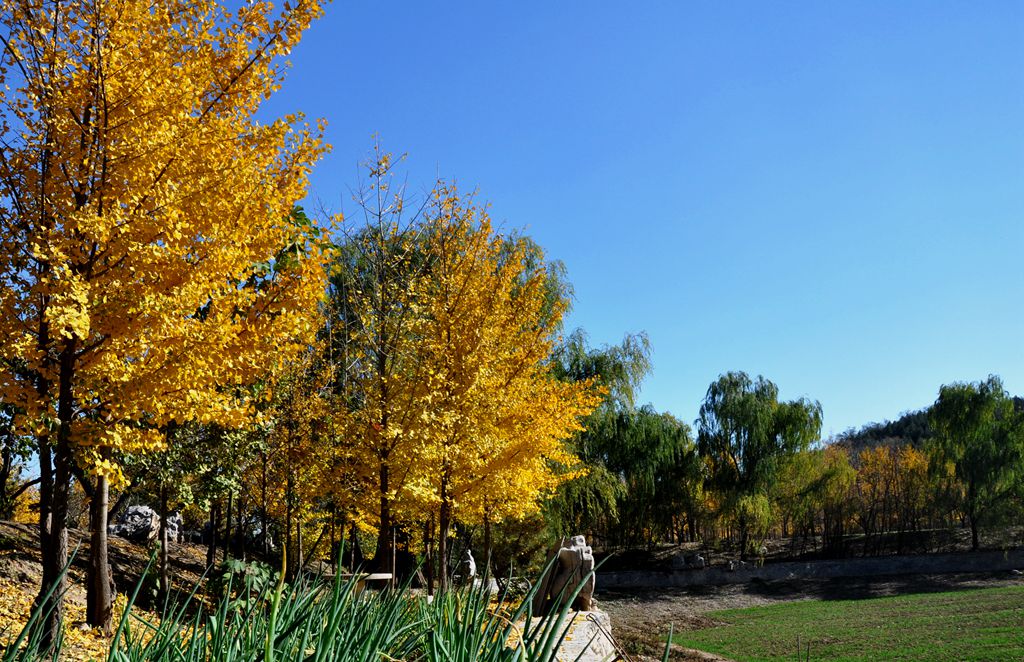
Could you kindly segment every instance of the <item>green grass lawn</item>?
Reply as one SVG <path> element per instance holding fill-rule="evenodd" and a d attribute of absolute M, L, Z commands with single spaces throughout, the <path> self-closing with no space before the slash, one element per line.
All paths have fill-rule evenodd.
<path fill-rule="evenodd" d="M 805 656 L 810 642 L 810 660 L 1024 660 L 1024 586 L 1016 586 L 857 600 L 811 600 L 765 607 L 718 611 L 706 615 L 727 625 L 679 633 L 672 639 L 683 646 L 717 653 L 738 660 L 796 659 L 798 637 Z"/>

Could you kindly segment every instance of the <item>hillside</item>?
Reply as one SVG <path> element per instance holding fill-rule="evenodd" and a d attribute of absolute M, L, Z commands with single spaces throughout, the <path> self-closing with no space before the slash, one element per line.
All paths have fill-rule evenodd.
<path fill-rule="evenodd" d="M 837 437 L 834 442 L 848 449 L 853 456 L 864 449 L 882 445 L 897 446 L 910 446 L 920 449 L 932 433 L 929 421 L 930 407 L 905 413 L 896 420 L 877 423 L 869 423 L 856 430 L 848 430 Z M 1014 395 L 1013 400 L 1016 412 L 1024 412 L 1024 398 Z"/>
<path fill-rule="evenodd" d="M 894 421 L 887 421 L 879 423 L 870 423 L 857 430 L 849 430 L 841 434 L 835 441 L 855 455 L 864 449 L 881 445 L 904 446 L 909 445 L 919 449 L 932 433 L 928 418 L 929 410 L 923 409 L 904 414 Z"/>
<path fill-rule="evenodd" d="M 0 633 L 9 634 L 17 632 L 25 621 L 38 588 L 42 573 L 39 557 L 37 532 L 35 526 L 0 520 Z M 65 625 L 65 649 L 61 659 L 78 660 L 98 656 L 109 644 L 98 632 L 91 631 L 84 625 L 86 597 L 84 585 L 89 551 L 87 532 L 79 529 L 69 529 L 69 549 L 74 556 L 69 572 L 70 578 Z M 111 536 L 109 552 L 112 572 L 119 598 L 115 605 L 115 613 L 119 613 L 127 595 L 133 591 L 146 569 L 151 553 L 147 547 Z M 190 589 L 198 583 L 205 569 L 206 547 L 184 543 L 169 546 L 172 583 L 176 589 Z M 140 603 L 145 604 L 148 596 L 140 590 Z"/>

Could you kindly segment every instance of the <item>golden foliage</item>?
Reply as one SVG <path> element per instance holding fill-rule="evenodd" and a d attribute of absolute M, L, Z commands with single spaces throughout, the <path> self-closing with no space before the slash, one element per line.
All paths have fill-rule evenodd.
<path fill-rule="evenodd" d="M 189 420 L 237 425 L 250 413 L 233 388 L 266 375 L 269 356 L 287 358 L 304 344 L 314 329 L 310 315 L 323 291 L 322 250 L 310 225 L 293 221 L 292 207 L 305 193 L 309 168 L 325 149 L 315 130 L 295 115 L 264 124 L 253 117 L 260 104 L 280 83 L 280 62 L 321 9 L 317 1 L 301 1 L 276 14 L 270 2 L 245 3 L 232 12 L 211 1 L 90 0 L 65 5 L 37 0 L 7 4 L 0 14 L 9 41 L 0 84 L 0 296 L 0 359 L 23 365 L 24 371 L 0 373 L 0 397 L 27 412 L 17 420 L 21 431 L 46 436 L 61 416 L 80 462 L 117 480 L 120 470 L 100 450 L 146 451 L 161 446 L 160 425 Z M 63 387 L 74 399 L 74 412 L 56 410 L 57 391 Z"/>
<path fill-rule="evenodd" d="M 39 490 L 35 487 L 30 487 L 17 497 L 15 502 L 12 520 L 19 523 L 26 524 L 38 524 Z"/>
<path fill-rule="evenodd" d="M 85 625 L 85 606 L 79 602 L 69 601 L 66 605 L 66 614 L 63 626 L 62 654 L 61 659 L 74 660 L 101 660 L 106 659 L 111 642 L 110 638 L 105 636 L 100 628 L 90 628 Z M 35 594 L 35 587 L 21 584 L 8 578 L 0 577 L 0 619 L 0 644 L 11 642 L 16 638 L 29 619 Z M 114 612 L 119 615 L 124 611 L 128 598 L 123 594 L 117 594 L 114 603 Z M 156 614 L 147 611 L 142 614 L 149 623 L 158 624 L 161 618 Z M 132 607 L 135 612 L 143 611 L 138 607 Z"/>
<path fill-rule="evenodd" d="M 343 413 L 337 417 L 339 436 L 348 452 L 336 465 L 336 478 L 354 486 L 355 522 L 364 529 L 397 522 L 451 521 L 453 516 L 466 523 L 530 515 L 560 482 L 572 477 L 580 464 L 563 443 L 580 428 L 580 419 L 600 403 L 596 388 L 590 383 L 569 384 L 556 380 L 547 365 L 566 304 L 545 289 L 548 274 L 524 241 L 496 233 L 486 212 L 452 187 L 440 182 L 416 221 L 401 221 L 402 193 L 388 185 L 392 159 L 379 152 L 370 172 L 374 183 L 361 198 L 378 201 L 376 207 L 365 209 L 371 222 L 351 235 L 345 273 L 336 277 L 341 348 L 346 364 Z M 407 531 L 414 537 L 423 532 L 418 524 Z"/>
<path fill-rule="evenodd" d="M 449 510 L 464 522 L 481 521 L 486 513 L 494 522 L 506 517 L 521 517 L 536 511 L 539 499 L 574 474 L 555 467 L 575 467 L 579 463 L 562 443 L 582 427 L 579 421 L 597 406 L 601 399 L 591 383 L 567 383 L 556 380 L 547 367 L 555 329 L 565 309 L 565 301 L 554 301 L 554 311 L 545 319 L 544 269 L 527 270 L 524 246 L 494 232 L 486 211 L 461 198 L 454 186 L 439 186 L 425 231 L 427 272 L 416 284 L 413 334 L 417 339 L 424 392 L 415 434 L 420 441 L 412 488 L 423 510 Z"/>

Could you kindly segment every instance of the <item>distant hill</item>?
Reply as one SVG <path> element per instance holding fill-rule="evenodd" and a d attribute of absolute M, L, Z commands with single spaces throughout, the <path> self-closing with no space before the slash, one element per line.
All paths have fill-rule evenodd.
<path fill-rule="evenodd" d="M 845 447 L 854 455 L 864 449 L 883 445 L 900 447 L 909 445 L 919 449 L 931 435 L 931 428 L 928 419 L 930 408 L 906 413 L 894 421 L 868 424 L 858 430 L 849 430 L 839 435 L 833 442 Z M 1015 396 L 1013 400 L 1017 412 L 1024 412 L 1024 398 Z"/>
<path fill-rule="evenodd" d="M 864 449 L 883 445 L 900 447 L 909 445 L 919 449 L 931 435 L 931 428 L 928 420 L 929 408 L 906 413 L 894 421 L 868 424 L 858 430 L 848 430 L 837 437 L 834 442 L 843 446 L 855 455 Z"/>

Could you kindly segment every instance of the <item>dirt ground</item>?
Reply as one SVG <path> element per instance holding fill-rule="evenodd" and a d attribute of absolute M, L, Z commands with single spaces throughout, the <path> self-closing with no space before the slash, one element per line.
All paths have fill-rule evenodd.
<path fill-rule="evenodd" d="M 21 583 L 37 588 L 42 575 L 38 549 L 38 533 L 35 526 L 0 520 L 0 576 Z M 130 593 L 146 569 L 153 546 L 136 544 L 115 536 L 110 536 L 108 551 L 111 571 L 118 593 Z M 172 579 L 177 589 L 191 589 L 199 580 L 205 569 L 205 546 L 182 543 L 169 546 L 169 553 Z M 70 570 L 72 588 L 70 595 L 72 601 L 84 600 L 84 591 L 75 590 L 84 582 L 87 565 L 89 542 L 87 532 L 72 527 L 69 531 L 69 554 L 74 556 Z"/>
<path fill-rule="evenodd" d="M 27 619 L 41 579 L 42 571 L 39 559 L 37 531 L 35 526 L 0 520 L 0 633 L 18 632 Z M 86 592 L 84 587 L 89 545 L 86 532 L 78 529 L 69 529 L 69 552 L 75 554 L 69 570 L 70 581 L 67 595 L 63 659 L 70 660 L 99 659 L 110 643 L 98 630 L 89 630 L 85 623 Z M 126 594 L 134 590 L 149 561 L 151 548 L 145 545 L 138 545 L 117 537 L 110 537 L 109 551 L 112 574 L 120 596 L 115 603 L 115 613 L 119 614 L 124 604 Z M 195 586 L 205 569 L 205 547 L 191 544 L 170 545 L 171 578 L 175 588 L 188 590 Z M 140 592 L 140 604 L 144 604 L 146 595 Z M 155 614 L 147 614 L 147 619 L 156 620 Z"/>
<path fill-rule="evenodd" d="M 598 587 L 596 594 L 599 608 L 610 614 L 614 636 L 634 659 L 660 659 L 670 623 L 676 631 L 714 627 L 719 624 L 707 614 L 718 610 L 743 608 L 803 600 L 827 600 L 858 599 L 915 593 L 948 591 L 1024 584 L 1024 576 L 1004 572 L 992 574 L 909 575 L 896 577 L 844 578 L 790 581 L 755 582 L 721 586 L 603 591 Z M 724 658 L 673 646 L 671 660 L 720 660 Z"/>

